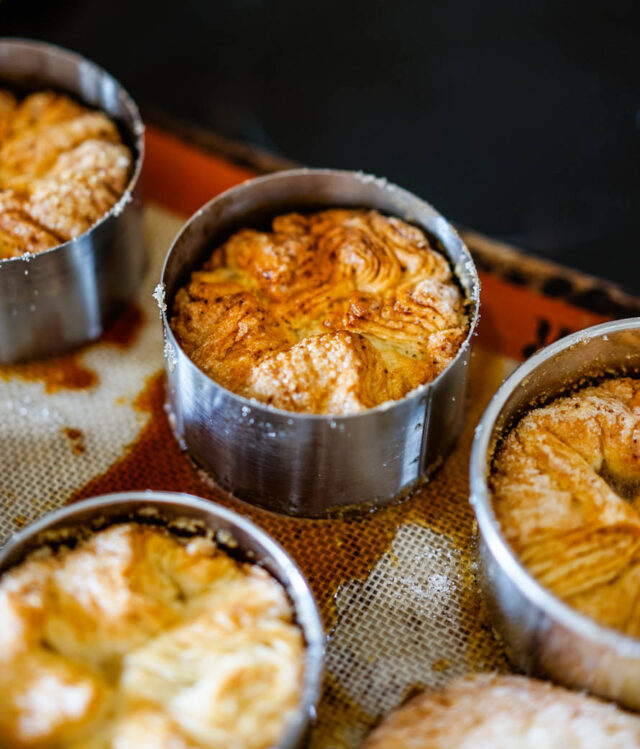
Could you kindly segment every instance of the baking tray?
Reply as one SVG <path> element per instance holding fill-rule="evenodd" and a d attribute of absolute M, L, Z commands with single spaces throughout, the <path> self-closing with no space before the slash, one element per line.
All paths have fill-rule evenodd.
<path fill-rule="evenodd" d="M 187 492 L 211 498 L 244 514 L 273 535 L 296 559 L 312 586 L 329 633 L 326 683 L 310 745 L 315 749 L 356 747 L 369 727 L 418 689 L 437 687 L 468 671 L 509 668 L 500 644 L 495 640 L 474 580 L 473 513 L 468 501 L 468 463 L 473 430 L 492 394 L 516 362 L 565 333 L 613 318 L 640 314 L 640 302 L 610 285 L 522 255 L 473 233 L 464 234 L 480 268 L 483 287 L 481 323 L 471 360 L 465 429 L 456 448 L 430 483 L 405 502 L 364 515 L 328 520 L 309 520 L 280 517 L 245 505 L 213 486 L 180 452 L 166 419 L 161 328 L 153 293 L 166 251 L 186 216 L 223 189 L 264 170 L 280 167 L 278 161 L 206 133 L 189 131 L 190 144 L 165 129 L 148 128 L 144 185 L 148 199 L 145 218 L 151 265 L 138 300 L 98 342 L 75 353 L 44 362 L 0 368 L 0 542 L 5 542 L 17 529 L 46 512 L 80 498 L 117 491 L 148 489 Z"/>

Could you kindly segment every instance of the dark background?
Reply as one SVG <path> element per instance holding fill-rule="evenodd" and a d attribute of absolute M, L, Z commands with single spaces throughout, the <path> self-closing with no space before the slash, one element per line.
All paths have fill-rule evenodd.
<path fill-rule="evenodd" d="M 84 53 L 116 74 L 142 106 L 155 107 L 309 165 L 357 168 L 386 176 L 421 195 L 458 223 L 640 291 L 637 257 L 640 244 L 640 3 L 635 0 L 527 0 L 437 0 L 315 0 L 187 0 L 170 4 L 119 0 L 102 1 L 0 0 L 0 33 L 50 40 Z"/>

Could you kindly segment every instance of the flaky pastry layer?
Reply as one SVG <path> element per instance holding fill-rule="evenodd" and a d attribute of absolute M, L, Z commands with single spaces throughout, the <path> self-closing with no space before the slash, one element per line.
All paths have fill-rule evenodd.
<path fill-rule="evenodd" d="M 112 208 L 125 191 L 132 169 L 132 153 L 122 142 L 115 124 L 103 113 L 90 110 L 68 97 L 47 91 L 31 94 L 19 102 L 12 93 L 0 89 L 0 259 L 44 251 L 78 236 L 86 231 Z"/>
<path fill-rule="evenodd" d="M 3 749 L 265 749 L 278 741 L 297 706 L 302 676 L 303 639 L 282 586 L 258 566 L 237 563 L 208 540 L 199 537 L 183 543 L 166 531 L 138 524 L 120 524 L 96 534 L 75 548 L 37 554 L 0 578 L 0 742 Z"/>
<path fill-rule="evenodd" d="M 271 232 L 241 229 L 214 252 L 206 263 L 176 295 L 171 326 L 186 354 L 212 378 L 231 391 L 287 410 L 312 413 L 354 413 L 402 397 L 421 384 L 432 381 L 455 357 L 469 330 L 465 302 L 444 255 L 433 249 L 422 231 L 396 218 L 384 216 L 375 211 L 333 209 L 311 215 L 289 214 L 274 218 Z"/>
<path fill-rule="evenodd" d="M 530 572 L 554 593 L 578 610 L 605 625 L 640 637 L 640 380 L 620 377 L 586 388 L 528 413 L 507 436 L 496 458 L 491 479 L 494 507 L 505 536 Z"/>

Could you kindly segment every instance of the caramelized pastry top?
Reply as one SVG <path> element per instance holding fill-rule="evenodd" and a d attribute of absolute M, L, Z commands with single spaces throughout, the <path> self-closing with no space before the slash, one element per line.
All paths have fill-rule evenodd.
<path fill-rule="evenodd" d="M 176 295 L 171 326 L 186 354 L 213 379 L 234 392 L 290 411 L 337 414 L 361 411 L 404 396 L 420 384 L 433 380 L 454 358 L 467 333 L 468 324 L 463 297 L 444 255 L 432 248 L 423 232 L 399 219 L 383 216 L 375 211 L 333 209 L 306 216 L 293 213 L 274 218 L 271 233 L 247 229 L 239 231 L 213 253 L 207 262 Z"/>
<path fill-rule="evenodd" d="M 617 706 L 544 682 L 519 676 L 479 674 L 453 680 L 444 689 L 416 697 L 405 706 L 395 711 L 375 730 L 364 744 L 363 749 L 539 749 L 543 747 L 569 749 L 640 749 L 640 717 L 620 710 Z"/>
<path fill-rule="evenodd" d="M 105 114 L 88 109 L 68 97 L 50 92 L 35 93 L 19 101 L 8 91 L 0 90 L 0 259 L 38 252 L 54 247 L 85 232 L 114 206 L 125 191 L 132 169 L 132 154 L 122 143 L 117 128 Z"/>
<path fill-rule="evenodd" d="M 508 435 L 497 455 L 491 480 L 495 510 L 505 536 L 530 572 L 555 594 L 580 611 L 605 625 L 640 637 L 640 380 L 620 377 L 581 390 L 528 413 Z"/>
<path fill-rule="evenodd" d="M 263 749 L 278 741 L 298 703 L 304 647 L 300 630 L 293 622 L 292 610 L 282 587 L 260 567 L 237 563 L 208 540 L 198 537 L 184 543 L 165 531 L 138 524 L 119 524 L 96 534 L 75 548 L 36 554 L 0 578 L 0 734 L 3 749 L 30 747 L 41 749 Z"/>

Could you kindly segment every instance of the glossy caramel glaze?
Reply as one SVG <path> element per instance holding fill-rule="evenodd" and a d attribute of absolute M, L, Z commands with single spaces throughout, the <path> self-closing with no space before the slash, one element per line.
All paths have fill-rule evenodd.
<path fill-rule="evenodd" d="M 433 380 L 455 357 L 469 329 L 464 299 L 445 257 L 431 247 L 423 232 L 399 219 L 384 216 L 375 211 L 333 209 L 311 215 L 289 214 L 274 218 L 271 232 L 241 229 L 214 252 L 202 269 L 194 272 L 188 285 L 176 295 L 171 325 L 182 347 L 191 359 L 212 378 L 233 392 L 291 411 L 334 414 L 358 412 L 404 396 L 419 385 Z"/>
<path fill-rule="evenodd" d="M 605 625 L 640 637 L 640 380 L 620 378 L 587 388 L 529 412 L 507 436 L 497 455 L 491 479 L 494 507 L 505 536 L 526 567 L 546 587 L 576 609 Z"/>
<path fill-rule="evenodd" d="M 0 259 L 44 251 L 82 234 L 107 213 L 124 193 L 132 168 L 132 154 L 122 143 L 117 128 L 104 113 L 89 110 L 68 97 L 51 92 L 41 92 L 29 95 L 21 101 L 8 91 L 0 90 Z"/>

